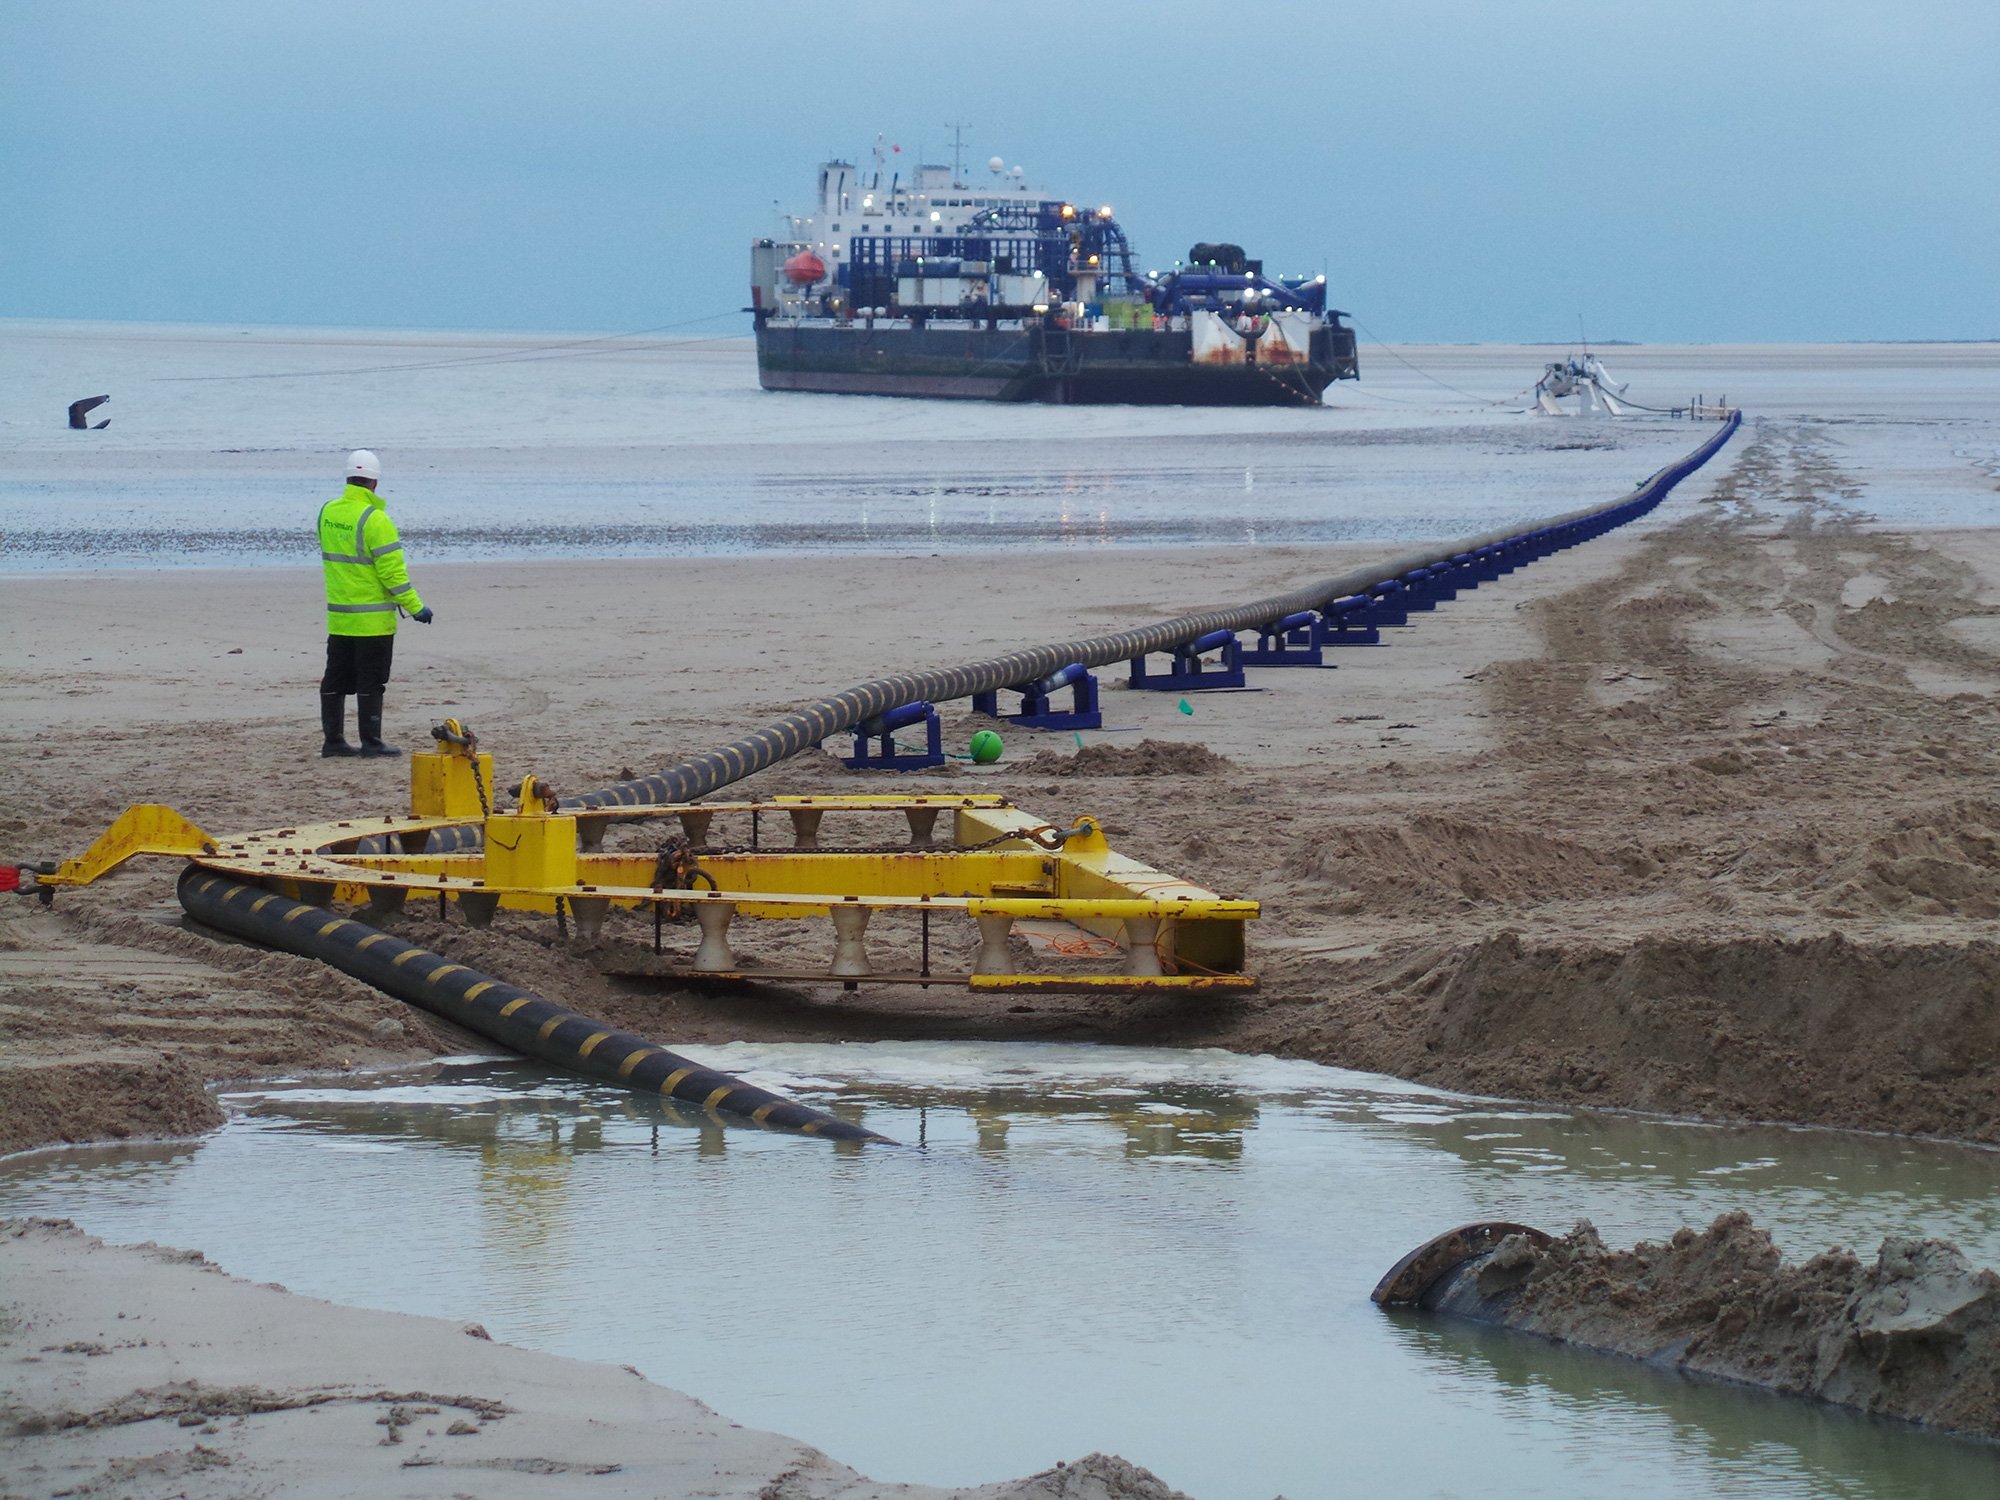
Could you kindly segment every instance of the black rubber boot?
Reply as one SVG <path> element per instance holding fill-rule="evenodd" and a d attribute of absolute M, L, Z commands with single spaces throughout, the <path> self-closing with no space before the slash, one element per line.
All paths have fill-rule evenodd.
<path fill-rule="evenodd" d="M 346 741 L 344 735 L 345 695 L 322 693 L 321 698 L 323 745 L 320 753 L 323 758 L 352 757 L 362 753 Z"/>
<path fill-rule="evenodd" d="M 400 748 L 382 743 L 381 730 L 384 696 L 379 694 L 357 697 L 357 716 L 361 743 L 359 753 L 363 757 L 396 757 L 403 753 Z"/>

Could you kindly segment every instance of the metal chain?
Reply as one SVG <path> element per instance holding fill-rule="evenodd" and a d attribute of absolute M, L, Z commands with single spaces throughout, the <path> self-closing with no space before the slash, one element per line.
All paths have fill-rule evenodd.
<path fill-rule="evenodd" d="M 492 816 L 490 800 L 480 769 L 477 734 L 456 720 L 447 720 L 445 724 L 434 726 L 430 732 L 432 739 L 441 746 L 448 744 L 460 747 L 470 762 L 483 819 Z"/>

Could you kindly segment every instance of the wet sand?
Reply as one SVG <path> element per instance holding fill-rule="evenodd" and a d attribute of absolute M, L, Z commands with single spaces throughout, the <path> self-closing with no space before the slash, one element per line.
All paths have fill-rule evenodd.
<path fill-rule="evenodd" d="M 355 1495 L 493 1499 L 575 1493 L 607 1497 L 754 1497 L 758 1500 L 1173 1500 L 1155 1477 L 1122 1460 L 1097 1454 L 1026 1479 L 959 1490 L 874 1482 L 799 1441 L 743 1427 L 689 1396 L 651 1383 L 633 1369 L 567 1359 L 493 1341 L 479 1325 L 351 1308 L 236 1279 L 192 1249 L 108 1247 L 62 1220 L 0 1220 L 0 1273 L 11 1307 L 0 1336 L 8 1357 L 0 1383 L 0 1480 L 13 1492 L 139 1497 L 281 1495 L 291 1500 L 334 1500 Z"/>
<path fill-rule="evenodd" d="M 1618 1355 L 1692 1375 L 1800 1395 L 1966 1437 L 2000 1438 L 2000 1274 L 1975 1266 L 1950 1242 L 1892 1235 L 1870 1259 L 1838 1245 L 1799 1263 L 1785 1262 L 1769 1233 L 1754 1226 L 1748 1213 L 1733 1211 L 1719 1215 L 1704 1232 L 1683 1226 L 1666 1242 L 1643 1242 L 1627 1252 L 1608 1249 L 1588 1219 L 1558 1240 L 1511 1232 L 1491 1250 L 1452 1267 L 1414 1301 L 1426 1310 L 1525 1331 L 1566 1344 Z"/>

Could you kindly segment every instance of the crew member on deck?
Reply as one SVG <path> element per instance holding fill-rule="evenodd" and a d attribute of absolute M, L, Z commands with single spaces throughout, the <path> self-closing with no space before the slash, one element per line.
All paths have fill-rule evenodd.
<path fill-rule="evenodd" d="M 376 491 L 381 471 L 376 453 L 358 449 L 349 456 L 345 491 L 319 512 L 318 535 L 325 580 L 328 630 L 326 671 L 321 683 L 322 757 L 394 757 L 403 752 L 381 740 L 383 705 L 399 617 L 404 613 L 427 625 L 434 617 L 409 581 L 399 534 Z M 358 750 L 344 739 L 345 697 L 357 698 Z"/>

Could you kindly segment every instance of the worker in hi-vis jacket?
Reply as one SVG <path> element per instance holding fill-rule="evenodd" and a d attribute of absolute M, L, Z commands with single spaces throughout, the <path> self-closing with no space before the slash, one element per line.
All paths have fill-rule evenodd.
<path fill-rule="evenodd" d="M 319 511 L 318 535 L 325 580 L 328 630 L 326 671 L 321 683 L 322 757 L 394 757 L 402 752 L 381 740 L 383 705 L 399 616 L 406 612 L 420 623 L 430 624 L 434 616 L 410 583 L 398 532 L 377 492 L 381 469 L 376 453 L 363 449 L 349 455 L 345 492 Z M 356 696 L 360 747 L 349 745 L 344 735 L 345 697 Z"/>

